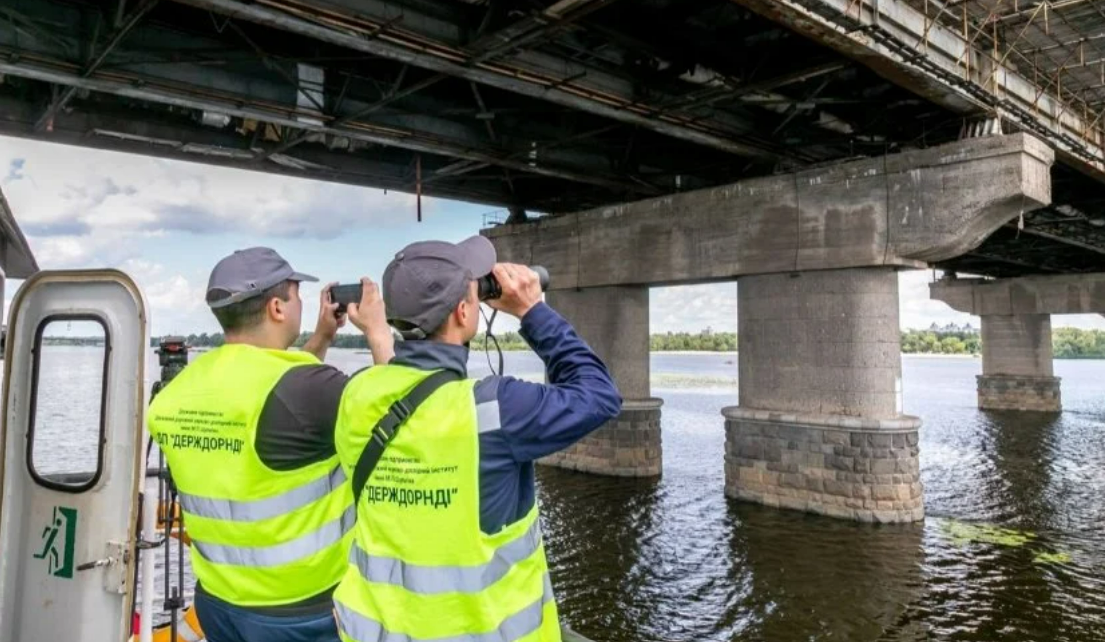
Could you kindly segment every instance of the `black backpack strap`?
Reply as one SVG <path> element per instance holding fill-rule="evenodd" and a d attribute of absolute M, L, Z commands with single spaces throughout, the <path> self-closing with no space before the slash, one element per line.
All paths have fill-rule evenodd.
<path fill-rule="evenodd" d="M 381 418 L 373 428 L 369 439 L 357 462 L 352 479 L 352 487 L 356 505 L 367 482 L 387 446 L 403 424 L 417 409 L 421 404 L 443 385 L 462 379 L 461 375 L 451 370 L 441 370 L 424 379 L 418 384 L 404 397 L 393 403 L 386 414 Z"/>

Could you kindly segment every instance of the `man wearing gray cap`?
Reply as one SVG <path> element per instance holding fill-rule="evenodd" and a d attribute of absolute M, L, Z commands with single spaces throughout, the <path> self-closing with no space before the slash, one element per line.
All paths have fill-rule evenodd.
<path fill-rule="evenodd" d="M 338 454 L 352 485 L 358 518 L 347 571 L 333 596 L 342 640 L 360 642 L 384 640 L 476 640 L 554 642 L 562 639 L 540 531 L 534 480 L 534 461 L 569 446 L 619 414 L 622 400 L 605 365 L 562 317 L 542 302 L 538 274 L 523 265 L 497 264 L 494 247 L 479 235 L 456 245 L 442 242 L 415 243 L 398 252 L 385 271 L 381 284 L 389 323 L 411 335 L 426 338 L 398 343 L 391 364 L 355 374 L 344 390 L 335 436 Z M 501 297 L 488 304 L 521 320 L 521 335 L 546 364 L 548 385 L 499 376 L 467 380 L 468 343 L 478 331 L 477 279 L 493 273 L 501 288 Z M 366 325 L 359 310 L 349 317 L 359 327 Z"/>
<path fill-rule="evenodd" d="M 225 333 L 226 344 L 198 357 L 158 394 L 148 413 L 150 431 L 165 454 L 179 495 L 184 522 L 190 537 L 192 569 L 197 580 L 195 609 L 208 642 L 289 642 L 338 640 L 329 597 L 345 569 L 355 515 L 350 489 L 335 452 L 334 427 L 346 375 L 321 361 L 344 319 L 329 300 L 329 285 L 323 289 L 317 328 L 302 352 L 287 350 L 299 336 L 302 310 L 298 284 L 319 279 L 297 272 L 273 249 L 256 247 L 235 252 L 221 260 L 211 273 L 206 299 Z M 392 357 L 392 342 L 376 286 L 366 279 L 360 306 L 354 306 L 378 364 Z"/>

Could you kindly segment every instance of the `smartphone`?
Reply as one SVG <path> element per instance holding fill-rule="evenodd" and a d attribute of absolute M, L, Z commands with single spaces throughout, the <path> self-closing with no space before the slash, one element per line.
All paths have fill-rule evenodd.
<path fill-rule="evenodd" d="M 336 285 L 330 289 L 330 301 L 338 304 L 337 314 L 344 314 L 349 303 L 360 303 L 362 292 L 362 285 L 359 283 L 354 284 Z"/>

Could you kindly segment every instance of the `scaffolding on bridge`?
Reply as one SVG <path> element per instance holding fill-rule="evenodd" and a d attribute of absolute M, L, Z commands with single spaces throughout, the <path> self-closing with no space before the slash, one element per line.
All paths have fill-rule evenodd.
<path fill-rule="evenodd" d="M 959 31 L 962 37 L 997 64 L 989 66 L 989 89 L 997 95 L 1000 91 L 997 75 L 1003 65 L 1010 64 L 1033 81 L 1037 88 L 1033 108 L 1039 110 L 1041 96 L 1052 95 L 1067 109 L 1082 115 L 1085 125 L 1084 136 L 1100 139 L 1103 130 L 1105 111 L 1105 4 L 1091 0 L 905 0 L 909 4 L 922 12 L 928 20 Z M 960 57 L 965 79 L 972 77 L 971 56 Z M 923 40 L 917 45 L 923 49 L 928 44 Z"/>

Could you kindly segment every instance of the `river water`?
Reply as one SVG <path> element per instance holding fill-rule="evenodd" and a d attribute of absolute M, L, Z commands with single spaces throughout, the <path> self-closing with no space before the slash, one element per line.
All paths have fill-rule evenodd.
<path fill-rule="evenodd" d="M 663 398 L 663 477 L 653 480 L 605 478 L 539 466 L 539 490 L 549 557 L 562 616 L 573 628 L 599 642 L 649 642 L 757 640 L 852 640 L 1105 641 L 1105 361 L 1056 361 L 1056 374 L 1062 378 L 1063 415 L 981 412 L 975 406 L 976 359 L 903 357 L 904 410 L 922 417 L 921 460 L 927 515 L 923 523 L 908 525 L 857 524 L 738 503 L 723 497 L 724 424 L 720 410 L 737 402 L 736 354 L 652 355 L 653 395 Z M 508 353 L 506 373 L 539 380 L 543 364 L 531 353 Z M 335 349 L 327 360 L 350 373 L 368 364 L 368 355 Z M 95 361 L 98 352 L 88 348 L 50 347 L 73 352 L 66 362 Z M 474 377 L 489 372 L 483 353 L 473 353 L 469 366 Z"/>

